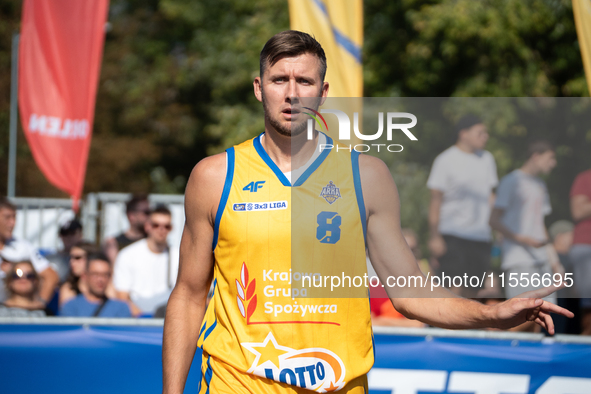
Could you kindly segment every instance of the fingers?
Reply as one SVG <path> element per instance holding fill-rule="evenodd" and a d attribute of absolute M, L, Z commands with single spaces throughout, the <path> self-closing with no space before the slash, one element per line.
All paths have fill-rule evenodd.
<path fill-rule="evenodd" d="M 545 328 L 547 332 L 551 335 L 554 335 L 555 331 L 553 320 L 550 315 L 540 311 L 539 316 L 544 320 L 545 324 Z"/>
<path fill-rule="evenodd" d="M 574 317 L 574 313 L 566 309 L 546 301 L 544 301 L 541 307 L 542 310 L 546 313 L 554 313 L 562 315 L 566 317 L 570 318 Z"/>
<path fill-rule="evenodd" d="M 543 304 L 543 300 L 539 298 L 516 298 L 515 301 L 515 305 L 519 310 L 531 309 L 539 307 Z"/>
<path fill-rule="evenodd" d="M 542 318 L 538 317 L 534 320 L 536 324 L 540 325 L 543 329 L 547 330 L 546 326 L 546 322 Z"/>

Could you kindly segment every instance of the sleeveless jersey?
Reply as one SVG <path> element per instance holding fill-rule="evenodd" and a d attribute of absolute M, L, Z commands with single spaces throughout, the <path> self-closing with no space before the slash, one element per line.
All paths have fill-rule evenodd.
<path fill-rule="evenodd" d="M 358 284 L 366 272 L 365 211 L 359 176 L 358 153 L 340 150 L 325 149 L 304 173 L 292 185 L 266 153 L 260 142 L 261 135 L 227 150 L 227 174 L 215 221 L 214 234 L 214 294 L 205 315 L 198 342 L 206 357 L 203 369 L 205 380 L 212 378 L 209 356 L 236 374 L 247 374 L 319 392 L 335 391 L 368 372 L 373 365 L 374 357 L 369 302 L 367 297 L 346 297 L 352 289 L 362 289 L 362 294 L 367 294 L 367 289 Z M 343 280 L 345 288 L 333 289 L 336 296 L 331 298 L 331 280 L 324 281 L 327 271 Z M 332 140 L 327 136 L 327 143 L 332 145 Z"/>

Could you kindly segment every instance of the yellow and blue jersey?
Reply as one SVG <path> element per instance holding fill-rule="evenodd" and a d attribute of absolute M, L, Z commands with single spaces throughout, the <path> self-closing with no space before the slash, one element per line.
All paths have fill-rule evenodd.
<path fill-rule="evenodd" d="M 365 211 L 359 176 L 358 153 L 325 149 L 292 185 L 266 153 L 261 143 L 261 135 L 227 150 L 227 174 L 215 220 L 213 248 L 214 256 L 214 295 L 206 312 L 198 343 L 204 353 L 202 392 L 206 392 L 214 379 L 226 379 L 223 383 L 229 387 L 241 384 L 248 380 L 257 387 L 256 392 L 274 392 L 272 387 L 302 388 L 322 392 L 339 390 L 351 382 L 356 382 L 370 370 L 374 359 L 368 297 L 351 296 L 348 283 L 331 297 L 329 290 L 315 288 L 310 280 L 301 281 L 304 277 L 321 278 L 326 275 L 350 276 L 366 274 Z M 267 379 L 279 382 L 270 386 Z M 367 288 L 361 287 L 363 294 L 367 294 Z M 326 136 L 329 145 L 333 141 Z"/>

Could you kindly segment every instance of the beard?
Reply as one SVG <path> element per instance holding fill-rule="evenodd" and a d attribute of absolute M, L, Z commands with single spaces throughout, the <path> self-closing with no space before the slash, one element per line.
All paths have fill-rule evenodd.
<path fill-rule="evenodd" d="M 297 136 L 305 132 L 307 128 L 307 120 L 297 121 L 291 121 L 291 126 L 285 126 L 277 117 L 273 117 L 268 107 L 268 103 L 265 97 L 264 91 L 261 87 L 262 102 L 265 116 L 265 118 L 274 129 L 281 135 L 288 137 L 292 137 Z"/>

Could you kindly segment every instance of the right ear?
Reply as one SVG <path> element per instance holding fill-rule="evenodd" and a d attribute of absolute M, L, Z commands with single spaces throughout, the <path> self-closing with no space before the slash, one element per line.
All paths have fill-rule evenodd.
<path fill-rule="evenodd" d="M 253 83 L 254 91 L 255 96 L 259 102 L 262 102 L 262 82 L 261 77 L 256 77 Z"/>

